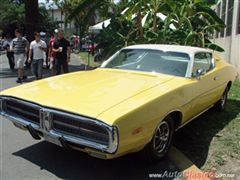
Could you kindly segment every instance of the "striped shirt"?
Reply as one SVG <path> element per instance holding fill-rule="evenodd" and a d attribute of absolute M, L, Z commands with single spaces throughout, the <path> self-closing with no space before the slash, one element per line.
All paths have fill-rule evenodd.
<path fill-rule="evenodd" d="M 11 46 L 12 50 L 13 48 L 14 54 L 25 54 L 26 52 L 26 48 L 28 45 L 29 44 L 26 38 L 22 37 L 17 38 L 13 39 Z"/>

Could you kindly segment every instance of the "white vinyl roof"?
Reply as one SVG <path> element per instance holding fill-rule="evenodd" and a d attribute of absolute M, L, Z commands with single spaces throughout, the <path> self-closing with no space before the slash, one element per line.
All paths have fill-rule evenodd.
<path fill-rule="evenodd" d="M 155 44 L 142 44 L 140 45 L 134 45 L 123 48 L 126 49 L 147 49 L 156 50 L 169 51 L 180 52 L 190 54 L 192 55 L 198 52 L 205 52 L 210 53 L 213 51 L 204 48 L 188 46 L 176 45 L 171 45 Z"/>

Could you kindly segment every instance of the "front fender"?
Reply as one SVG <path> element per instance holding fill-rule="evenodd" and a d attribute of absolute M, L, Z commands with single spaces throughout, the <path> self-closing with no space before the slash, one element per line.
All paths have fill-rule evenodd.
<path fill-rule="evenodd" d="M 158 124 L 169 114 L 175 111 L 179 111 L 183 114 L 183 118 L 185 118 L 186 113 L 191 109 L 191 105 L 189 104 L 191 97 L 191 93 L 186 86 L 181 86 L 177 87 L 172 84 L 164 87 L 160 86 L 156 87 L 137 95 L 118 105 L 110 109 L 106 112 L 102 114 L 97 118 L 102 119 L 107 119 L 107 121 L 113 121 L 113 124 L 117 126 L 119 130 L 119 148 L 117 153 L 132 152 L 138 151 L 151 141 L 153 135 Z M 175 88 L 169 88 L 173 86 Z"/>

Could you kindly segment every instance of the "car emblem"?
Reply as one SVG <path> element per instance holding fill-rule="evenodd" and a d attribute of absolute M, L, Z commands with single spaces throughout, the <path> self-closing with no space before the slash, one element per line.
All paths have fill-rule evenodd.
<path fill-rule="evenodd" d="M 40 125 L 41 129 L 48 131 L 50 130 L 50 112 L 43 108 L 42 107 L 39 111 L 40 117 Z"/>
<path fill-rule="evenodd" d="M 44 124 L 47 131 L 48 130 L 49 132 L 50 128 L 50 124 L 48 120 L 44 120 Z"/>

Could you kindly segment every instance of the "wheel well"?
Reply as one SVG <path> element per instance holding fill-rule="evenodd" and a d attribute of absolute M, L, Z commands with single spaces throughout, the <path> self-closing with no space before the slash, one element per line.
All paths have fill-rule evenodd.
<path fill-rule="evenodd" d="M 232 85 L 232 82 L 230 80 L 227 85 L 228 89 L 229 91 Z"/>
<path fill-rule="evenodd" d="M 182 113 L 179 111 L 173 111 L 175 112 L 171 112 L 169 115 L 173 117 L 174 121 L 174 124 L 176 130 L 181 124 L 182 118 Z"/>

